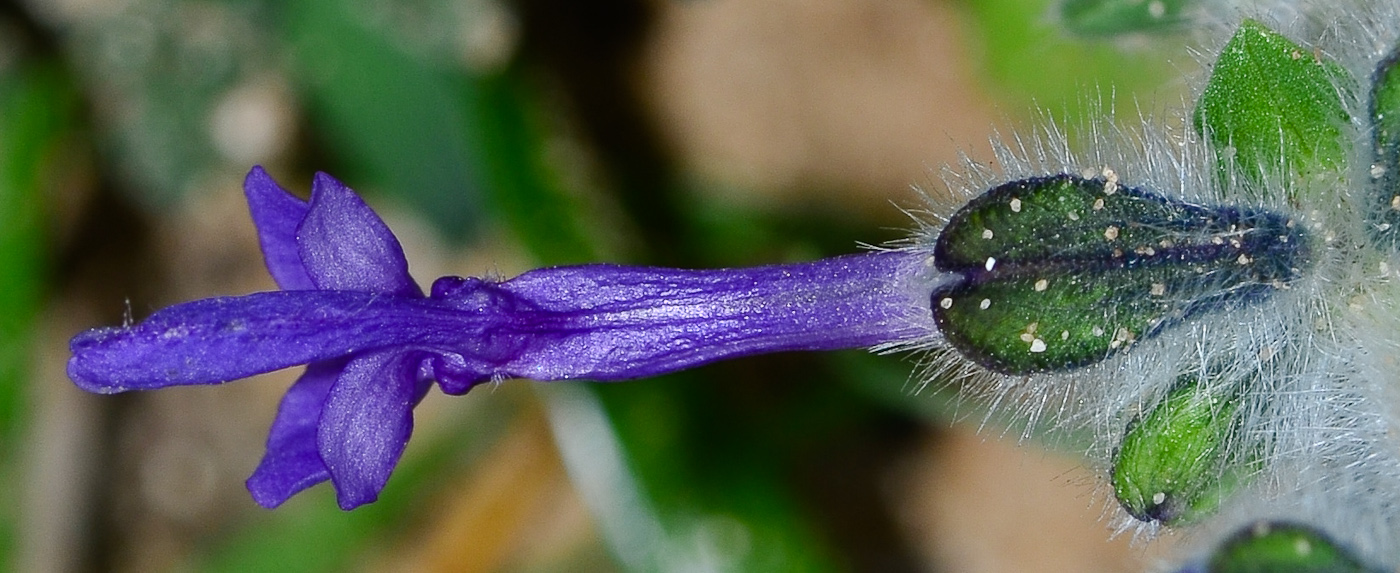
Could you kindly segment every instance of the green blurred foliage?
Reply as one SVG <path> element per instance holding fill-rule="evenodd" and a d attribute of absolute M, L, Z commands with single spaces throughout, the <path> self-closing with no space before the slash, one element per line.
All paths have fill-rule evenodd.
<path fill-rule="evenodd" d="M 241 25 L 259 3 L 238 1 L 220 2 L 131 2 L 114 10 L 71 10 L 71 20 L 60 23 L 50 32 L 63 34 L 65 56 L 79 77 L 90 112 L 97 117 L 98 129 L 93 135 L 103 157 L 103 165 L 145 208 L 158 211 L 170 208 L 187 193 L 206 183 L 201 179 L 220 158 L 209 136 L 211 114 L 220 97 L 256 63 L 262 44 Z M 60 6 L 53 13 L 65 13 Z"/>
<path fill-rule="evenodd" d="M 315 138 L 333 152 L 343 169 L 338 176 L 364 187 L 382 187 L 408 202 L 450 237 L 462 239 L 476 230 L 481 207 L 481 181 L 471 168 L 464 93 L 475 88 L 473 78 L 410 56 L 351 17 L 358 3 L 296 0 L 282 4 L 281 27 L 295 60 L 294 73 L 310 108 Z"/>
<path fill-rule="evenodd" d="M 585 209 L 576 198 L 565 191 L 558 175 L 547 162 L 547 137 L 539 90 L 531 86 L 526 74 L 517 67 L 505 71 L 466 79 L 462 92 L 468 114 L 466 120 L 473 143 L 473 159 L 478 168 L 487 199 L 520 242 L 543 264 L 574 264 L 595 261 L 602 250 L 590 237 Z"/>
<path fill-rule="evenodd" d="M 1154 101 L 1183 87 L 1169 85 L 1165 80 L 1180 74 L 1180 66 L 1191 61 L 1181 42 L 1138 42 L 1126 45 L 1113 35 L 1096 42 L 1072 34 L 1049 16 L 1060 3 L 1053 0 L 965 0 L 983 50 L 981 60 L 989 94 L 993 94 L 1007 112 L 1020 115 L 1030 110 L 1042 109 L 1066 128 L 1072 136 L 1079 127 L 1106 110 L 1126 110 L 1130 119 L 1137 119 L 1134 109 L 1143 93 L 1155 95 L 1147 101 Z M 1070 10 L 1079 4 L 1069 2 L 1063 9 Z"/>
<path fill-rule="evenodd" d="M 1088 37 L 1114 37 L 1140 33 L 1164 33 L 1179 31 L 1181 27 L 1189 23 L 1188 12 L 1197 7 L 1197 0 L 1065 0 L 1060 6 L 1060 13 L 1065 27 L 1072 32 Z"/>
<path fill-rule="evenodd" d="M 77 97 L 69 78 L 55 62 L 29 61 L 8 70 L 0 69 L 0 461 L 17 459 L 28 418 L 28 391 L 24 384 L 35 320 L 47 281 L 49 248 L 46 199 L 52 195 L 62 174 L 57 170 L 65 165 L 61 155 L 74 127 Z M 18 467 L 10 463 L 0 465 L 0 564 L 13 546 L 19 494 Z"/>

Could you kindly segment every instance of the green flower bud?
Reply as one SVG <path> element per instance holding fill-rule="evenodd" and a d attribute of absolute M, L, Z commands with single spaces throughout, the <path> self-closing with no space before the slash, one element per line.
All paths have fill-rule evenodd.
<path fill-rule="evenodd" d="M 1329 173 L 1339 174 L 1347 163 L 1350 142 L 1345 133 L 1351 118 L 1343 104 L 1339 85 L 1345 85 L 1347 74 L 1340 66 L 1272 31 L 1257 21 L 1247 20 L 1241 24 L 1218 58 L 1194 114 L 1194 126 L 1216 146 L 1222 168 L 1233 165 L 1238 175 L 1257 184 L 1265 178 L 1292 176 L 1302 180 Z M 1294 184 L 1289 192 L 1298 192 Z"/>
<path fill-rule="evenodd" d="M 1023 179 L 990 189 L 953 215 L 935 243 L 935 261 L 937 268 L 963 277 L 934 291 L 931 302 L 933 316 L 948 342 L 967 358 L 995 372 L 1019 374 L 1076 368 L 1099 362 L 1200 312 L 1222 312 L 1265 297 L 1297 277 L 1309 254 L 1304 230 L 1282 214 L 1242 207 L 1208 207 L 1175 200 L 1120 184 L 1115 174 L 1106 168 L 1102 176 L 1091 179 L 1068 175 Z"/>
<path fill-rule="evenodd" d="M 1369 208 L 1369 226 L 1377 243 L 1383 248 L 1393 250 L 1400 248 L 1400 47 L 1379 64 L 1374 74 L 1370 102 L 1374 157 L 1370 172 L 1372 183 L 1372 196 Z"/>
<path fill-rule="evenodd" d="M 1259 522 L 1235 534 L 1221 545 L 1209 559 L 1207 573 L 1376 573 L 1377 569 L 1369 568 L 1322 532 L 1298 524 L 1271 522 Z"/>
<path fill-rule="evenodd" d="M 1111 479 L 1116 497 L 1125 510 L 1139 520 L 1174 525 L 1190 522 L 1213 513 L 1221 503 L 1250 473 L 1252 464 L 1229 446 L 1237 440 L 1239 400 L 1235 396 L 1205 389 L 1195 375 L 1184 375 L 1179 380 L 1178 387 L 1146 415 L 1130 423 L 1114 461 Z"/>

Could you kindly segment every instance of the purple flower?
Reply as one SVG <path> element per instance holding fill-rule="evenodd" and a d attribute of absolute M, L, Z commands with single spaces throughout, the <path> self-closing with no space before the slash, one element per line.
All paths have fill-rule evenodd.
<path fill-rule="evenodd" d="M 330 479 L 345 510 L 376 500 L 413 431 L 412 411 L 434 382 L 447 394 L 460 395 L 481 382 L 508 378 L 617 380 L 657 375 L 729 357 L 784 350 L 827 350 L 912 341 L 931 335 L 927 255 L 907 251 L 875 252 L 801 264 L 704 271 L 632 267 L 602 264 L 538 269 L 506 281 L 455 277 L 438 278 L 427 297 L 409 275 L 401 246 L 383 222 L 352 191 L 328 175 L 317 174 L 309 203 L 286 192 L 259 166 L 245 180 L 245 190 L 269 272 L 283 290 L 195 301 L 162 309 L 137 325 L 89 330 L 72 339 L 68 374 L 79 387 L 92 392 L 109 393 L 191 384 L 216 384 L 301 364 L 308 368 L 283 398 L 269 436 L 266 455 L 246 484 L 256 502 L 273 508 L 305 488 Z"/>

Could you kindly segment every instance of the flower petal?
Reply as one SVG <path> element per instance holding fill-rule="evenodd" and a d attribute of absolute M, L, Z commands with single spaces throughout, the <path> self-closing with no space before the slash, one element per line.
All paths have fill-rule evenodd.
<path fill-rule="evenodd" d="M 318 173 L 314 181 L 309 211 L 297 232 L 299 252 L 308 274 L 319 288 L 329 290 L 354 290 L 411 296 L 422 296 L 421 290 L 408 274 L 407 262 L 399 242 L 379 217 L 352 191 L 329 175 Z"/>
<path fill-rule="evenodd" d="M 296 239 L 296 232 L 309 209 L 307 203 L 287 192 L 260 166 L 254 166 L 245 179 L 244 188 L 251 216 L 258 231 L 260 244 L 269 273 L 283 290 L 305 290 L 314 289 L 315 285 L 303 266 Z"/>
<path fill-rule="evenodd" d="M 321 416 L 317 440 L 322 459 L 331 474 L 340 507 L 347 510 L 375 501 L 400 457 L 413 429 L 412 410 L 430 385 L 419 381 L 416 354 L 389 350 L 364 354 L 350 360 L 331 389 Z"/>
<path fill-rule="evenodd" d="M 464 341 L 480 337 L 482 317 L 448 308 L 427 300 L 348 291 L 282 291 L 201 300 L 166 308 L 132 327 L 92 329 L 72 338 L 68 374 L 79 387 L 92 392 L 107 393 L 180 385 L 218 383 L 287 367 L 346 356 L 354 352 L 396 345 L 430 345 L 434 347 L 460 347 Z"/>
<path fill-rule="evenodd" d="M 317 441 L 317 430 L 324 404 L 332 386 L 345 366 L 346 360 L 313 363 L 282 398 L 276 418 L 272 424 L 263 459 L 246 484 L 254 500 L 261 506 L 271 509 L 280 505 L 293 495 L 311 486 L 329 479 L 330 475 L 319 453 Z"/>

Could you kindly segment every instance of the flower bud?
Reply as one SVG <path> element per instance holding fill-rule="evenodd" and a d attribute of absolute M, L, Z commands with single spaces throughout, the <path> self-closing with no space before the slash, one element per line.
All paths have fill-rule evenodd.
<path fill-rule="evenodd" d="M 1183 375 L 1178 382 L 1178 387 L 1148 413 L 1130 423 L 1113 464 L 1111 479 L 1115 495 L 1124 509 L 1140 521 L 1174 525 L 1190 522 L 1214 512 L 1220 504 L 1248 475 L 1250 462 L 1231 448 L 1238 435 L 1237 424 L 1238 398 L 1205 387 L 1195 375 Z"/>
<path fill-rule="evenodd" d="M 1224 311 L 1265 297 L 1297 277 L 1308 256 L 1306 233 L 1287 216 L 1260 209 L 1192 204 L 1120 184 L 1111 168 L 1096 176 L 1059 175 L 1011 181 L 987 191 L 953 215 L 935 242 L 935 263 L 939 269 L 962 276 L 933 291 L 931 305 L 934 318 L 948 342 L 965 357 L 995 372 L 1018 374 L 1069 369 L 1097 363 L 1199 313 Z"/>
<path fill-rule="evenodd" d="M 1333 541 L 1325 534 L 1309 527 L 1290 523 L 1260 521 L 1228 538 L 1209 558 L 1206 573 L 1362 573 L 1379 571 L 1365 565 L 1348 551 Z"/>
<path fill-rule="evenodd" d="M 1372 78 L 1370 106 L 1370 119 L 1372 127 L 1373 162 L 1369 170 L 1372 191 L 1368 214 L 1368 227 L 1371 231 L 1373 239 L 1383 248 L 1393 250 L 1400 246 L 1400 48 L 1397 48 L 1378 65 Z"/>

